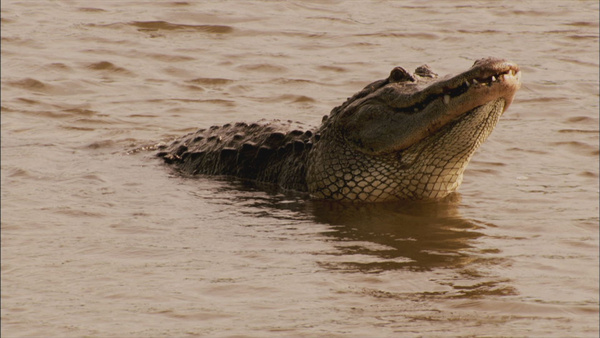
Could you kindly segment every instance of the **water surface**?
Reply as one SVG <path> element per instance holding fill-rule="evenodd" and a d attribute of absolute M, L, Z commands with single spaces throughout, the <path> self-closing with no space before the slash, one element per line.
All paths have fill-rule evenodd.
<path fill-rule="evenodd" d="M 20 336 L 324 336 L 598 336 L 598 49 L 598 1 L 465 2 L 440 1 L 164 2 L 2 1 L 2 162 L 2 336 Z M 306 200 L 305 196 L 220 177 L 181 178 L 173 174 L 148 152 L 129 151 L 216 124 L 262 119 L 292 119 L 315 125 L 330 110 L 370 82 L 387 76 L 395 65 L 413 69 L 427 62 L 440 74 L 461 72 L 482 56 L 504 57 L 521 65 L 524 85 L 489 140 L 479 149 L 467 171 L 459 194 L 446 202 L 351 205 Z"/>

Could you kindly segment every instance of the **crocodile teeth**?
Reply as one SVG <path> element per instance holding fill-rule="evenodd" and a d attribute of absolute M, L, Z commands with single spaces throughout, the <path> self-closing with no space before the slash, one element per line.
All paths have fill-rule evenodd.
<path fill-rule="evenodd" d="M 444 104 L 447 104 L 445 105 L 449 104 L 450 100 L 450 96 L 448 95 L 444 95 L 443 100 Z"/>
<path fill-rule="evenodd" d="M 475 79 L 472 80 L 473 84 L 478 84 L 478 81 Z"/>
<path fill-rule="evenodd" d="M 508 80 L 510 76 L 509 74 L 503 74 L 502 76 L 504 80 Z"/>
<path fill-rule="evenodd" d="M 496 81 L 496 77 L 494 76 L 492 76 L 491 79 L 492 82 Z"/>
<path fill-rule="evenodd" d="M 468 88 L 470 85 L 470 84 L 468 80 L 465 80 L 465 84 Z"/>

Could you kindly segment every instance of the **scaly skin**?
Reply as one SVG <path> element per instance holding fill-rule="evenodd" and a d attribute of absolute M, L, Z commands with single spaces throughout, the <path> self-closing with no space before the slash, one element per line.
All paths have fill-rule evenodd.
<path fill-rule="evenodd" d="M 388 78 L 371 83 L 325 117 L 320 128 L 307 129 L 297 123 L 279 121 L 216 126 L 183 136 L 157 154 L 168 163 L 173 164 L 184 174 L 234 175 L 241 178 L 276 184 L 282 188 L 309 192 L 312 198 L 370 202 L 409 199 L 435 199 L 442 198 L 457 190 L 462 181 L 464 171 L 475 151 L 489 136 L 503 113 L 507 109 L 520 85 L 520 72 L 518 66 L 505 60 L 489 58 L 477 61 L 470 69 L 458 75 L 441 80 L 426 66 L 420 66 L 413 75 L 399 67 L 394 68 Z"/>

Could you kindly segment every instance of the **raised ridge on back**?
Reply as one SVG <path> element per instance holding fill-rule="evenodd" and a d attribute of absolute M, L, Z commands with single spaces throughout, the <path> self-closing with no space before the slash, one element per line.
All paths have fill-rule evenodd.
<path fill-rule="evenodd" d="M 306 166 L 308 154 L 318 136 L 311 130 L 299 123 L 263 120 L 249 124 L 241 122 L 202 129 L 182 137 L 173 142 L 166 150 L 157 154 L 170 164 L 176 164 L 181 172 L 191 175 L 201 174 L 214 175 L 229 175 L 261 182 L 273 183 L 287 189 L 302 191 L 307 191 L 306 176 Z"/>

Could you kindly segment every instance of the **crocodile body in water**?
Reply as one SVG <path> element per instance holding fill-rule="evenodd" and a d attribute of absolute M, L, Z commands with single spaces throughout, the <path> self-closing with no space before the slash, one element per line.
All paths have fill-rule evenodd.
<path fill-rule="evenodd" d="M 511 103 L 515 93 L 520 88 L 520 71 L 517 65 L 505 60 L 488 58 L 476 61 L 470 69 L 458 75 L 441 79 L 426 65 L 417 68 L 413 74 L 400 67 L 393 68 L 388 78 L 371 83 L 323 118 L 321 126 L 317 128 L 308 128 L 299 123 L 272 121 L 228 124 L 199 130 L 179 138 L 169 146 L 162 146 L 158 156 L 185 174 L 229 175 L 278 185 L 282 188 L 308 192 L 312 198 L 323 199 L 373 201 L 432 199 L 442 198 L 457 190 L 462 181 L 463 173 L 474 152 L 491 133 L 503 113 Z"/>

